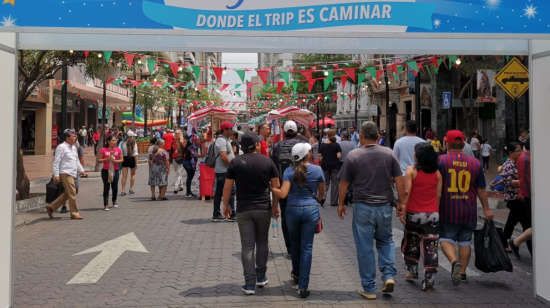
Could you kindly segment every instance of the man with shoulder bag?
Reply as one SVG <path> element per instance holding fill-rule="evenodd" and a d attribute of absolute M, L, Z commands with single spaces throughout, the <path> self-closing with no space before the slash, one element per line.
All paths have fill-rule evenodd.
<path fill-rule="evenodd" d="M 216 188 L 215 189 L 214 205 L 212 221 L 225 221 L 226 219 L 222 215 L 220 206 L 225 182 L 227 169 L 230 163 L 235 157 L 230 140 L 229 139 L 233 133 L 232 127 L 236 124 L 226 121 L 220 124 L 220 134 L 213 144 L 213 150 L 209 150 L 208 155 L 212 155 L 216 158 L 214 167 Z M 237 220 L 234 200 L 235 192 L 235 188 L 233 187 L 229 203 L 232 210 L 232 213 L 227 221 L 236 222 Z M 211 157 L 208 157 L 206 162 L 207 166 Z"/>

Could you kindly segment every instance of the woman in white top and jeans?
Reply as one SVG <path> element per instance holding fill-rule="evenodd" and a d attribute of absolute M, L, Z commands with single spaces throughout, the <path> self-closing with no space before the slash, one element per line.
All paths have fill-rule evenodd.
<path fill-rule="evenodd" d="M 472 137 L 470 143 L 470 145 L 474 154 L 474 157 L 480 160 L 480 152 L 481 146 L 480 142 L 477 138 L 477 134 L 475 132 L 471 135 Z"/>

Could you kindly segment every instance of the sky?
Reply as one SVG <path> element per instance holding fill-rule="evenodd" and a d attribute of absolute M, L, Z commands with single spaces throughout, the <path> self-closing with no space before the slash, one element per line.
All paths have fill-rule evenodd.
<path fill-rule="evenodd" d="M 242 82 L 240 78 L 237 73 L 229 69 L 230 68 L 244 69 L 245 68 L 258 68 L 258 53 L 222 53 L 222 66 L 228 68 L 227 73 L 223 77 L 223 83 L 236 84 L 241 84 Z M 241 98 L 237 97 L 235 98 L 226 91 L 223 91 L 223 101 L 244 101 L 246 97 Z M 257 75 L 256 72 L 246 72 L 245 79 L 246 80 L 250 81 L 252 77 Z M 243 84 L 238 90 L 245 91 L 246 89 L 246 85 Z"/>

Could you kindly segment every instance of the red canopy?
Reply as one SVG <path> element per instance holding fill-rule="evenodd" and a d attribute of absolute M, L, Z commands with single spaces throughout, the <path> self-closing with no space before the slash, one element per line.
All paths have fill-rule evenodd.
<path fill-rule="evenodd" d="M 333 128 L 335 125 L 335 123 L 333 119 L 326 117 L 324 119 L 320 119 L 319 122 L 319 126 L 326 126 L 330 124 Z M 309 126 L 312 127 L 316 127 L 317 124 L 313 121 L 312 121 Z"/>

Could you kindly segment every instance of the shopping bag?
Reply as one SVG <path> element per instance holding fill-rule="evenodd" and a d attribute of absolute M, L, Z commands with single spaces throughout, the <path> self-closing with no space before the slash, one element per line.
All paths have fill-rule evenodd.
<path fill-rule="evenodd" d="M 502 244 L 501 239 L 495 226 L 493 221 L 486 220 L 482 229 L 474 231 L 475 259 L 475 267 L 481 271 L 487 273 L 492 273 L 502 271 L 513 272 L 513 266 Z"/>
<path fill-rule="evenodd" d="M 51 204 L 56 199 L 60 196 L 59 195 L 63 193 L 63 187 L 61 183 L 61 182 L 57 184 L 54 183 L 54 177 L 52 177 L 50 181 L 46 186 L 46 200 L 45 200 L 47 204 Z"/>

